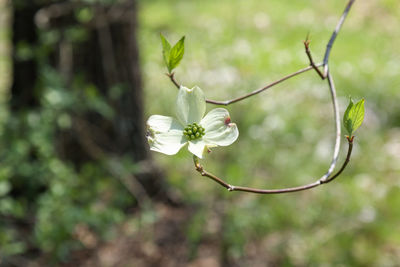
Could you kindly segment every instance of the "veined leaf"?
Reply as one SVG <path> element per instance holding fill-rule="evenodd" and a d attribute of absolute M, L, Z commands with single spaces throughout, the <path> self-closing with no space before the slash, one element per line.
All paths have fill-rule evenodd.
<path fill-rule="evenodd" d="M 169 58 L 169 70 L 170 72 L 179 65 L 179 64 L 183 57 L 184 53 L 184 44 L 185 36 L 183 36 L 174 46 L 170 51 Z"/>
<path fill-rule="evenodd" d="M 347 108 L 344 114 L 343 121 L 344 126 L 346 129 L 349 135 L 351 136 L 353 131 L 351 120 L 349 119 L 349 115 L 350 111 L 354 105 L 352 98 L 350 96 L 350 100 Z"/>
<path fill-rule="evenodd" d="M 168 69 L 169 73 L 171 73 L 172 69 L 170 69 L 169 58 L 170 56 L 171 46 L 167 39 L 160 33 L 160 34 L 162 45 L 163 50 L 162 51 L 164 61 Z"/>
<path fill-rule="evenodd" d="M 345 112 L 343 119 L 344 126 L 348 132 L 349 136 L 352 136 L 355 131 L 360 127 L 363 121 L 365 112 L 364 103 L 364 99 L 362 99 L 355 104 L 354 103 L 352 99 L 350 97 L 350 102 Z"/>

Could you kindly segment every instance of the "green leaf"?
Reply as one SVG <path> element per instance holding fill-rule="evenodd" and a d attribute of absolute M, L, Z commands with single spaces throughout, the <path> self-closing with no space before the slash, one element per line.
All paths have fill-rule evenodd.
<path fill-rule="evenodd" d="M 344 114 L 343 121 L 344 126 L 351 137 L 353 130 L 351 120 L 349 119 L 349 115 L 350 111 L 354 105 L 352 98 L 350 96 L 350 101 L 346 110 Z"/>
<path fill-rule="evenodd" d="M 171 46 L 167 39 L 160 33 L 161 41 L 162 41 L 162 45 L 163 51 L 162 49 L 163 57 L 164 61 L 168 69 L 169 73 L 171 73 L 172 69 L 170 69 L 169 59 L 170 57 Z"/>
<path fill-rule="evenodd" d="M 184 44 L 185 36 L 183 36 L 174 46 L 170 51 L 169 58 L 169 70 L 170 72 L 179 65 L 180 62 L 183 57 L 184 53 Z"/>
<path fill-rule="evenodd" d="M 344 126 L 348 132 L 349 136 L 352 136 L 355 131 L 360 127 L 363 121 L 365 112 L 364 103 L 364 99 L 362 99 L 355 104 L 354 104 L 352 99 L 350 97 L 350 101 L 348 106 L 345 112 L 343 119 Z"/>

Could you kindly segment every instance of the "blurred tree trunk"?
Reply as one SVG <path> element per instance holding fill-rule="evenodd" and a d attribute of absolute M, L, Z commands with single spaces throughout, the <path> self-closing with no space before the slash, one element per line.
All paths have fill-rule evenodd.
<path fill-rule="evenodd" d="M 73 162 L 78 168 L 87 161 L 102 160 L 110 156 L 119 157 L 127 156 L 142 167 L 140 173 L 130 177 L 139 180 L 134 183 L 142 186 L 147 195 L 154 199 L 170 200 L 160 171 L 152 165 L 145 136 L 145 124 L 143 118 L 142 84 L 140 71 L 138 47 L 136 36 L 137 23 L 136 18 L 137 10 L 136 1 L 127 1 L 113 5 L 97 4 L 89 5 L 73 1 L 42 1 L 42 6 L 35 5 L 33 1 L 14 1 L 13 45 L 15 49 L 14 58 L 14 69 L 12 91 L 12 108 L 27 108 L 39 105 L 39 94 L 35 94 L 35 87 L 38 83 L 39 73 L 37 59 L 32 55 L 38 39 L 38 25 L 41 31 L 58 31 L 60 39 L 49 56 L 49 63 L 59 71 L 67 87 L 72 86 L 76 77 L 83 77 L 85 83 L 94 85 L 114 111 L 113 119 L 107 118 L 96 112 L 86 112 L 82 114 L 74 114 L 72 130 L 60 132 L 57 148 L 62 158 Z M 85 34 L 77 41 L 67 35 L 76 30 Z M 86 13 L 86 18 L 78 15 L 83 9 Z"/>
<path fill-rule="evenodd" d="M 38 100 L 35 96 L 35 86 L 38 75 L 38 68 L 33 51 L 38 39 L 35 24 L 33 23 L 35 14 L 41 8 L 33 1 L 28 1 L 24 2 L 18 1 L 13 1 L 13 18 L 12 29 L 13 35 L 12 39 L 13 49 L 13 77 L 11 89 L 11 109 L 14 111 L 36 106 L 38 105 Z"/>
<path fill-rule="evenodd" d="M 145 124 L 143 118 L 143 106 L 142 85 L 139 60 L 138 46 L 136 37 L 137 23 L 136 19 L 137 9 L 135 1 L 126 1 L 125 3 L 108 6 L 101 5 L 89 6 L 94 16 L 91 20 L 83 24 L 76 24 L 76 13 L 65 13 L 59 26 L 67 28 L 78 25 L 85 27 L 88 37 L 84 42 L 72 43 L 64 37 L 59 46 L 57 65 L 67 82 L 71 82 L 74 76 L 84 73 L 86 81 L 94 84 L 103 96 L 107 98 L 115 113 L 112 120 L 93 114 L 86 114 L 86 120 L 90 123 L 85 125 L 85 121 L 75 121 L 77 128 L 84 129 L 87 136 L 86 140 L 94 144 L 107 154 L 122 156 L 128 156 L 135 161 L 151 167 L 131 177 L 132 180 L 138 178 L 139 182 L 150 197 L 155 198 L 168 199 L 166 192 L 166 186 L 162 182 L 161 173 L 152 165 L 145 136 Z M 71 148 L 68 143 L 63 150 Z M 76 151 L 68 156 L 72 158 Z M 79 131 L 76 136 L 82 137 Z M 112 89 L 116 94 L 111 93 Z"/>

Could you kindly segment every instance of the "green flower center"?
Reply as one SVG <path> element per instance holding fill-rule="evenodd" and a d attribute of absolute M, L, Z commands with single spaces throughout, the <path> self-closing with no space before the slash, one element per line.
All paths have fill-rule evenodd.
<path fill-rule="evenodd" d="M 202 126 L 197 124 L 198 123 L 191 123 L 193 124 L 189 124 L 185 127 L 183 132 L 184 134 L 188 139 L 189 140 L 193 140 L 200 139 L 205 134 L 205 130 Z"/>

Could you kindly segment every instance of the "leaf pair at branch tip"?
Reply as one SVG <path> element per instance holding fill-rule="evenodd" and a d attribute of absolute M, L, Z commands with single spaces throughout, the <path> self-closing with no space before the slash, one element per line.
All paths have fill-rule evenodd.
<path fill-rule="evenodd" d="M 175 69 L 179 64 L 183 57 L 184 53 L 184 44 L 185 36 L 183 36 L 172 48 L 171 45 L 165 37 L 160 33 L 163 51 L 162 50 L 164 62 L 166 64 L 169 74 L 171 74 L 173 69 Z"/>
<path fill-rule="evenodd" d="M 354 105 L 354 103 L 351 97 L 350 96 L 350 101 L 348 106 L 344 114 L 343 120 L 344 126 L 346 129 L 348 133 L 350 138 L 351 138 L 353 134 L 361 125 L 364 119 L 365 110 L 364 105 L 364 99 L 362 99 L 356 103 Z"/>

